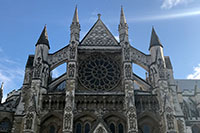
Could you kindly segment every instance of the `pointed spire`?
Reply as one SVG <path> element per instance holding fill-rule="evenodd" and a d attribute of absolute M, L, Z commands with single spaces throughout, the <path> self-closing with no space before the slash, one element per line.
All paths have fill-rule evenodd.
<path fill-rule="evenodd" d="M 77 4 L 76 6 L 74 14 L 73 21 L 72 23 L 79 23 L 78 15 Z"/>
<path fill-rule="evenodd" d="M 120 24 L 126 24 L 126 20 L 123 9 L 123 6 L 121 6 L 121 11 L 120 20 Z"/>
<path fill-rule="evenodd" d="M 123 9 L 122 5 L 121 7 L 120 22 L 120 23 L 118 27 L 119 34 L 119 38 L 120 42 L 124 41 L 128 42 L 128 24 L 127 24 Z"/>
<path fill-rule="evenodd" d="M 48 38 L 47 30 L 46 25 L 45 25 L 43 30 L 41 34 L 39 39 L 38 40 L 37 44 L 36 45 L 40 44 L 44 44 L 48 46 L 50 49 Z"/>
<path fill-rule="evenodd" d="M 71 37 L 70 41 L 71 43 L 73 36 L 75 39 L 75 40 L 79 42 L 80 34 L 80 26 L 79 22 L 78 15 L 77 5 L 76 4 L 74 15 L 71 26 L 70 27 L 71 35 L 70 39 Z"/>
<path fill-rule="evenodd" d="M 163 47 L 159 39 L 159 38 L 156 33 L 154 29 L 154 27 L 152 27 L 151 39 L 150 44 L 149 51 L 151 47 L 154 46 L 159 46 Z"/>

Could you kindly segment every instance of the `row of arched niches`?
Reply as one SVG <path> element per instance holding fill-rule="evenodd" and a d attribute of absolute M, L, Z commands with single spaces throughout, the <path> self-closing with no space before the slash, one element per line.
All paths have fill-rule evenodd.
<path fill-rule="evenodd" d="M 127 128 L 126 121 L 125 117 L 122 116 L 118 114 L 113 114 L 102 116 L 100 120 L 98 117 L 100 116 L 94 116 L 88 113 L 84 113 L 83 115 L 75 116 L 74 120 L 73 129 L 73 133 L 93 133 L 95 129 L 98 125 L 100 123 L 104 126 L 104 130 L 105 129 L 111 133 L 127 133 Z M 138 133 L 161 133 L 159 130 L 159 122 L 155 119 L 153 118 L 152 114 L 147 114 L 143 116 L 137 116 L 139 117 L 138 124 Z M 42 120 L 40 133 L 62 133 L 62 117 L 56 117 L 58 116 L 54 114 L 49 116 L 46 119 Z M 199 133 L 200 131 L 200 125 L 195 125 L 195 124 L 191 126 L 192 128 L 192 133 Z"/>

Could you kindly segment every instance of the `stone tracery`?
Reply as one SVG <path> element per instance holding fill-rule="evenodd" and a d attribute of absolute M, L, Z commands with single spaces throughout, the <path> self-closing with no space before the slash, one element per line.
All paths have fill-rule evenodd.
<path fill-rule="evenodd" d="M 79 80 L 82 84 L 82 85 L 88 89 L 98 91 L 110 90 L 114 88 L 118 83 L 120 78 L 120 69 L 117 63 L 109 58 L 105 56 L 101 55 L 94 55 L 92 56 L 91 56 L 85 60 L 81 61 L 79 68 Z"/>

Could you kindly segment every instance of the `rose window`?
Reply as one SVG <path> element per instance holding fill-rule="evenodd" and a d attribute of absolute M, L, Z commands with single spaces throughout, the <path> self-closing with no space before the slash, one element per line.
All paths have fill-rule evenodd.
<path fill-rule="evenodd" d="M 118 83 L 120 79 L 120 69 L 117 63 L 108 57 L 107 56 L 99 55 L 93 55 L 80 62 L 79 71 L 78 69 L 79 75 L 79 80 L 83 86 L 87 88 L 88 89 L 98 91 L 110 90 L 114 88 Z"/>

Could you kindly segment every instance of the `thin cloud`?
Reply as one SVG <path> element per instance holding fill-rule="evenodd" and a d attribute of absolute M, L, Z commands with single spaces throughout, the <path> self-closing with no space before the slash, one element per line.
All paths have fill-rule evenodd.
<path fill-rule="evenodd" d="M 197 67 L 194 67 L 194 71 L 193 69 L 194 72 L 193 73 L 188 75 L 187 78 L 188 79 L 200 79 L 200 65 L 199 63 Z"/>
<path fill-rule="evenodd" d="M 3 97 L 3 101 L 5 100 L 7 93 L 8 93 L 14 89 L 18 89 L 22 86 L 19 86 L 22 85 L 24 74 L 24 70 L 21 66 L 21 64 L 19 64 L 15 61 L 7 58 L 5 57 L 0 57 L 0 85 L 3 81 L 4 82 Z M 20 85 L 19 84 L 20 82 Z"/>
<path fill-rule="evenodd" d="M 140 21 L 138 22 L 144 21 L 148 21 L 163 20 L 172 19 L 186 17 L 200 15 L 200 10 L 195 10 L 197 11 L 188 11 L 180 13 L 167 14 L 161 15 L 157 15 L 147 16 L 143 17 L 133 18 L 128 21 L 132 22 L 136 22 Z"/>
<path fill-rule="evenodd" d="M 183 4 L 187 4 L 193 0 L 163 0 L 163 2 L 161 6 L 162 9 L 170 9 L 178 5 Z"/>

